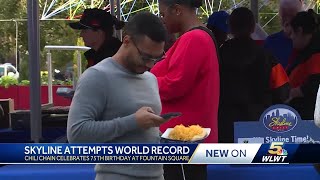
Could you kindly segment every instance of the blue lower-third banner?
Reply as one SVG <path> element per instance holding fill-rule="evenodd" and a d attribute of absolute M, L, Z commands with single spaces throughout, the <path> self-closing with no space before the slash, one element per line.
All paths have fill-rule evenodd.
<path fill-rule="evenodd" d="M 64 163 L 69 164 L 135 164 L 139 163 L 148 164 L 232 164 L 281 163 L 320 163 L 320 144 L 286 144 L 282 142 L 274 142 L 270 144 L 179 144 L 41 144 L 0 144 L 0 164 L 51 164 L 55 163 L 60 164 Z"/>

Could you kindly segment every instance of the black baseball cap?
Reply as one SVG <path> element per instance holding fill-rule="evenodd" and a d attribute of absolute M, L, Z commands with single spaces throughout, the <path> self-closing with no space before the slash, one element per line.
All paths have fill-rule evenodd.
<path fill-rule="evenodd" d="M 92 8 L 94 9 L 85 9 L 81 17 L 80 21 L 71 23 L 68 25 L 73 29 L 79 29 L 77 30 L 86 29 L 104 29 L 113 27 L 115 19 L 114 18 L 110 13 L 104 10 L 96 8 Z"/>

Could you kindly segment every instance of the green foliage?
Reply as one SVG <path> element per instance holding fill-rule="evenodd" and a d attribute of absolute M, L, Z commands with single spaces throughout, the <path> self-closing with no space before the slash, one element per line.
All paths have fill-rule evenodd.
<path fill-rule="evenodd" d="M 0 78 L 0 87 L 4 87 L 7 88 L 14 85 L 27 86 L 31 85 L 29 80 L 23 80 L 20 82 L 19 83 L 17 79 L 7 76 L 4 76 Z M 73 84 L 71 80 L 61 81 L 63 80 L 53 80 L 53 85 L 69 85 L 71 86 Z M 48 85 L 48 76 L 44 76 L 42 77 L 41 78 L 41 85 Z"/>
<path fill-rule="evenodd" d="M 52 82 L 53 85 L 72 85 L 72 80 L 65 80 L 67 81 L 57 80 L 53 79 Z M 42 72 L 41 75 L 41 85 L 48 85 L 49 80 L 48 79 L 48 73 L 46 72 Z"/>
<path fill-rule="evenodd" d="M 29 80 L 29 74 L 28 70 L 29 68 L 28 61 L 21 61 L 19 71 L 19 79 L 24 79 Z M 26 53 L 25 55 L 23 55 L 22 59 L 27 59 L 28 57 Z"/>
<path fill-rule="evenodd" d="M 79 35 L 80 34 L 76 31 L 70 28 L 67 21 L 41 21 L 41 42 L 40 40 L 41 49 L 43 50 L 45 45 L 74 45 L 77 43 L 77 39 Z M 54 69 L 58 69 L 62 71 L 64 71 L 66 68 L 68 64 L 72 63 L 73 59 L 73 55 L 74 51 L 51 51 L 52 57 L 52 66 Z M 42 70 L 46 70 L 46 62 L 45 64 L 46 57 L 46 53 L 48 52 L 42 51 L 41 55 L 42 63 Z"/>
<path fill-rule="evenodd" d="M 19 84 L 19 85 L 26 86 L 30 85 L 30 81 L 28 80 L 22 80 Z"/>
<path fill-rule="evenodd" d="M 0 78 L 0 86 L 5 86 L 3 87 L 7 88 L 12 85 L 16 85 L 18 84 L 18 80 L 10 76 L 4 76 Z"/>
<path fill-rule="evenodd" d="M 261 7 L 259 13 L 259 25 L 264 26 L 264 30 L 269 34 L 271 34 L 277 32 L 281 29 L 279 21 L 279 18 L 277 14 L 278 10 L 278 1 L 271 1 L 271 0 L 266 3 L 266 1 L 264 0 L 259 0 L 259 3 Z M 238 4 L 241 3 L 239 7 L 243 6 L 249 8 L 250 8 L 250 1 L 236 0 L 235 1 L 231 0 L 223 0 L 220 5 L 220 1 L 214 1 L 213 6 L 213 12 L 218 11 L 220 6 L 220 10 L 224 10 L 231 14 L 233 9 L 236 8 L 234 3 Z M 199 9 L 198 13 L 201 20 L 205 23 L 207 22 L 208 16 L 212 14 L 212 12 L 204 5 Z"/>
<path fill-rule="evenodd" d="M 9 63 L 15 64 L 15 51 L 16 47 L 15 43 L 16 35 L 16 29 L 15 22 L 10 19 L 18 19 L 17 23 L 18 25 L 18 49 L 20 57 L 20 63 L 19 67 L 20 79 L 28 79 L 29 68 L 28 63 L 28 54 L 27 9 L 27 0 L 0 0 L 0 19 L 9 20 L 1 22 L 0 31 L 0 41 L 1 45 L 0 52 L 0 63 L 11 62 Z M 47 70 L 46 61 L 46 51 L 44 51 L 44 45 L 74 45 L 76 44 L 79 33 L 71 29 L 68 25 L 69 21 L 64 21 L 40 20 L 40 50 L 41 70 Z M 67 65 L 73 62 L 73 51 L 52 51 L 52 58 L 53 68 L 63 71 L 65 70 Z M 41 16 L 45 1 L 39 1 L 40 10 L 39 14 Z M 67 11 L 61 14 L 61 17 L 65 18 L 69 16 Z M 55 6 L 60 5 L 57 2 Z"/>
<path fill-rule="evenodd" d="M 48 81 L 49 83 L 48 78 L 48 74 L 46 73 L 42 73 L 40 77 L 41 83 L 41 85 L 48 85 Z"/>
<path fill-rule="evenodd" d="M 259 22 L 260 24 L 268 34 L 272 34 L 281 30 L 280 21 L 279 16 L 277 15 L 279 7 L 278 6 L 278 2 L 276 1 L 269 1 L 269 3 L 261 8 L 260 10 L 259 17 Z M 261 1 L 260 3 L 262 3 Z"/>

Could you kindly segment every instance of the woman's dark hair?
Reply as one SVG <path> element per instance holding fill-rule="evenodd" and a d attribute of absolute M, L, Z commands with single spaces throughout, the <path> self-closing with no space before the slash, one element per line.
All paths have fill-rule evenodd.
<path fill-rule="evenodd" d="M 125 22 L 118 20 L 115 16 L 111 15 L 112 17 L 112 21 L 111 19 L 112 23 L 111 23 L 112 25 L 111 26 L 107 26 L 101 29 L 105 32 L 108 37 L 112 37 L 114 33 L 114 29 L 118 30 L 122 30 L 120 29 L 124 28 L 125 24 Z"/>
<path fill-rule="evenodd" d="M 125 26 L 125 22 L 119 20 L 114 16 L 112 16 L 113 20 L 113 23 L 116 30 L 120 30 Z"/>
<path fill-rule="evenodd" d="M 229 18 L 229 23 L 231 31 L 232 34 L 237 37 L 250 37 L 251 34 L 255 27 L 255 21 L 254 16 L 251 10 L 245 7 L 239 7 L 241 8 L 236 8 L 231 14 Z"/>
<path fill-rule="evenodd" d="M 294 32 L 297 32 L 299 28 L 302 28 L 302 32 L 305 34 L 312 34 L 318 32 L 319 32 L 320 27 L 319 23 L 320 19 L 319 15 L 315 13 L 312 9 L 307 10 L 309 11 L 300 12 L 292 19 L 290 24 Z"/>
<path fill-rule="evenodd" d="M 181 5 L 185 5 L 191 8 L 199 8 L 202 4 L 202 0 L 159 0 L 159 2 L 161 2 L 167 5 L 167 6 L 171 6 L 177 4 Z"/>

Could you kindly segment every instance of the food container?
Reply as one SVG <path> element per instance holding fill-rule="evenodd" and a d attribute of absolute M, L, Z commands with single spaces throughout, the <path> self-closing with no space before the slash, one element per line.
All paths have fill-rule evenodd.
<path fill-rule="evenodd" d="M 211 128 L 203 128 L 206 133 L 206 136 L 205 136 L 201 139 L 194 141 L 183 141 L 170 139 L 169 136 L 170 132 L 174 129 L 172 128 L 168 128 L 161 136 L 161 143 L 202 143 L 209 135 L 211 131 Z"/>

